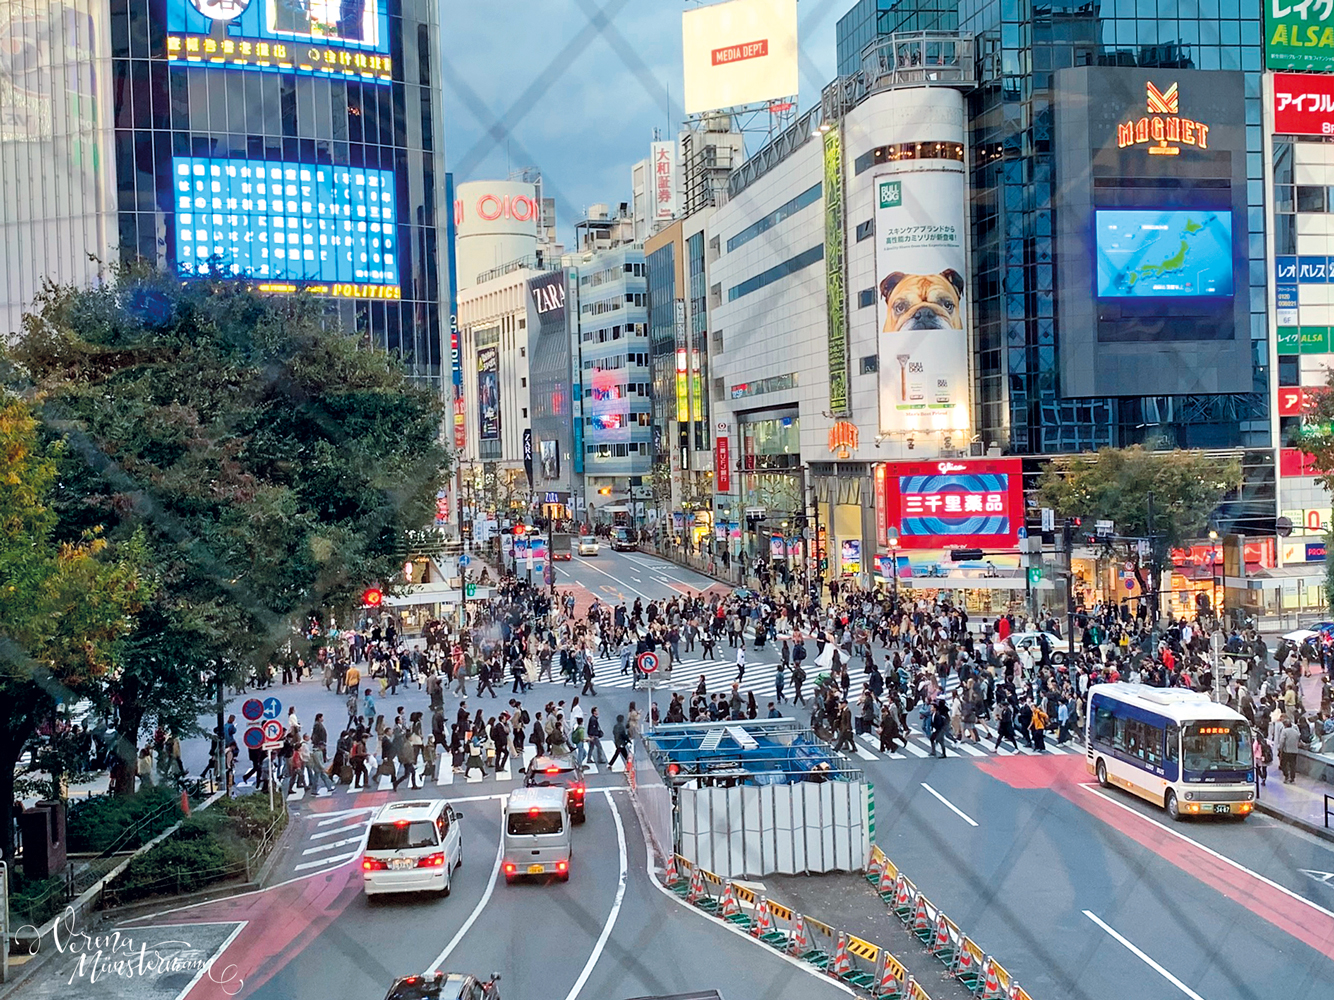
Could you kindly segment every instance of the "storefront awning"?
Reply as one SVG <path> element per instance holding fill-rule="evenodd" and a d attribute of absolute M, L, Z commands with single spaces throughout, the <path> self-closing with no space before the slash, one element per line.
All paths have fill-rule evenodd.
<path fill-rule="evenodd" d="M 441 583 L 410 585 L 403 594 L 391 596 L 386 594 L 383 599 L 383 604 L 390 607 L 399 608 L 430 604 L 457 604 L 463 601 L 463 592 L 458 588 Z M 490 598 L 492 591 L 491 587 L 476 586 L 470 600 L 482 600 Z"/>

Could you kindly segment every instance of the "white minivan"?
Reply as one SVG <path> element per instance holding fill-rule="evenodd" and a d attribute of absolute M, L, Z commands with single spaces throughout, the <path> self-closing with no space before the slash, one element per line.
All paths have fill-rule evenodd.
<path fill-rule="evenodd" d="M 448 896 L 451 890 L 452 874 L 462 863 L 460 816 L 445 800 L 410 800 L 387 804 L 377 812 L 371 822 L 362 859 L 364 888 L 367 895 L 404 892 L 429 891 Z"/>
<path fill-rule="evenodd" d="M 568 881 L 571 855 L 571 824 L 566 802 L 566 789 L 562 786 L 522 788 L 511 793 L 506 804 L 503 833 L 503 870 L 507 883 L 521 877 L 554 874 L 563 881 Z"/>

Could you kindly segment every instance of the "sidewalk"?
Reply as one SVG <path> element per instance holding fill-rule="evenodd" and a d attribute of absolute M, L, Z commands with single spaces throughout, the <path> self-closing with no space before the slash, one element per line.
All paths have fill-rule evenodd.
<path fill-rule="evenodd" d="M 1330 795 L 1330 823 L 1334 825 L 1334 786 L 1321 782 L 1299 773 L 1295 784 L 1284 784 L 1277 767 L 1270 767 L 1268 783 L 1261 788 L 1257 806 L 1258 811 L 1320 837 L 1334 841 L 1334 826 L 1326 827 L 1325 810 L 1325 796 Z"/>

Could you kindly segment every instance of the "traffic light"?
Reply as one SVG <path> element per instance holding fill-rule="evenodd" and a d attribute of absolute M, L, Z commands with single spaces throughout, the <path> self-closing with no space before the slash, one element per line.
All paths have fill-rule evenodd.
<path fill-rule="evenodd" d="M 377 588 L 367 588 L 362 595 L 362 602 L 363 606 L 373 608 L 381 606 L 383 601 L 383 594 L 381 590 Z"/>
<path fill-rule="evenodd" d="M 983 550 L 979 549 L 957 549 L 950 552 L 951 559 L 955 562 L 975 561 L 983 558 L 984 554 Z"/>

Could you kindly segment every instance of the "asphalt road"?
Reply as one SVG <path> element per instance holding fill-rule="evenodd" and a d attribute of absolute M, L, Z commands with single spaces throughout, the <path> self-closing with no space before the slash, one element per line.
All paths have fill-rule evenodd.
<path fill-rule="evenodd" d="M 592 775 L 588 824 L 575 830 L 574 870 L 569 884 L 506 886 L 491 879 L 499 838 L 499 798 L 518 782 L 516 767 L 508 775 L 471 781 L 443 773 L 418 792 L 376 790 L 292 801 L 295 828 L 279 866 L 284 883 L 259 894 L 141 921 L 131 929 L 145 938 L 200 936 L 196 949 L 224 949 L 216 968 L 237 967 L 225 986 L 205 976 L 182 991 L 177 983 L 134 996 L 378 998 L 392 976 L 425 969 L 437 961 L 447 970 L 501 973 L 504 1000 L 623 998 L 716 986 L 726 999 L 840 997 L 841 990 L 683 907 L 648 880 L 643 839 L 616 772 Z M 1078 745 L 1044 756 L 975 750 L 940 762 L 911 752 L 885 756 L 864 745 L 857 752 L 876 788 L 878 842 L 923 891 L 1039 1000 L 1117 997 L 1211 1000 L 1328 1000 L 1334 988 L 1334 873 L 1334 846 L 1260 816 L 1242 821 L 1171 823 L 1161 811 L 1117 791 L 1094 790 Z M 449 899 L 366 901 L 355 858 L 369 812 L 391 796 L 451 798 L 464 814 L 465 863 Z M 643 554 L 613 554 L 606 548 L 597 556 L 558 565 L 558 587 L 572 589 L 582 609 L 592 600 L 648 599 L 705 587 L 711 581 Z M 345 717 L 341 698 L 309 681 L 268 692 L 296 705 L 304 726 L 321 710 L 334 732 Z M 596 699 L 606 727 L 630 700 L 645 701 L 612 662 L 599 664 Z M 734 678 L 733 651 L 722 645 L 717 666 L 686 657 L 669 687 L 688 690 L 704 672 L 713 691 Z M 749 649 L 744 689 L 772 692 L 774 651 Z M 380 700 L 381 711 L 425 709 L 426 697 L 414 684 Z M 521 698 L 531 711 L 549 700 L 572 700 L 578 688 L 543 683 Z M 490 715 L 513 697 L 505 686 L 497 699 L 467 699 Z M 206 746 L 186 746 L 187 764 L 201 768 Z M 838 924 L 836 892 L 821 917 Z M 18 995 L 44 996 L 40 979 Z M 624 854 L 612 810 L 622 820 Z"/>

